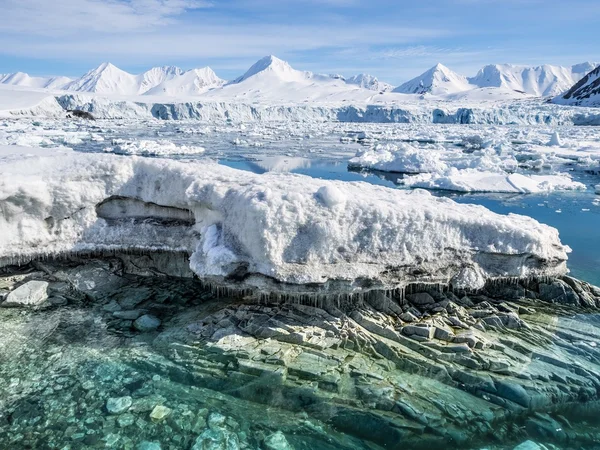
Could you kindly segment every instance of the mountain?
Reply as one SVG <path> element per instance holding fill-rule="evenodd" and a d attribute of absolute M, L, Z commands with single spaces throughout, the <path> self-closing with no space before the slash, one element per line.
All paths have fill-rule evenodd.
<path fill-rule="evenodd" d="M 356 85 L 362 88 L 375 91 L 382 92 L 388 92 L 393 90 L 395 86 L 378 80 L 379 79 L 368 74 L 359 74 L 346 79 L 344 81 L 348 84 Z"/>
<path fill-rule="evenodd" d="M 547 65 L 534 67 L 520 66 L 508 64 L 489 65 L 482 68 L 475 77 L 469 78 L 470 83 L 479 87 L 501 87 L 541 97 L 558 95 L 568 89 L 594 67 L 591 63 L 583 63 L 570 67 Z"/>
<path fill-rule="evenodd" d="M 0 84 L 37 88 L 60 89 L 73 80 L 69 78 L 60 76 L 56 77 L 34 77 L 22 72 L 18 72 L 12 74 L 0 75 Z"/>
<path fill-rule="evenodd" d="M 221 86 L 226 82 L 219 78 L 211 68 L 206 67 L 199 69 L 193 69 L 182 73 L 169 79 L 167 79 L 145 92 L 145 95 L 196 95 Z"/>
<path fill-rule="evenodd" d="M 579 106 L 600 107 L 600 65 L 585 76 L 563 95 L 554 99 L 555 103 Z"/>
<path fill-rule="evenodd" d="M 155 67 L 138 76 L 139 80 L 139 84 L 138 93 L 144 93 L 158 86 L 162 83 L 172 80 L 182 75 L 184 71 L 178 67 L 172 66 L 166 66 L 162 67 Z"/>
<path fill-rule="evenodd" d="M 272 55 L 270 55 L 259 60 L 247 70 L 245 74 L 231 82 L 230 84 L 239 84 L 251 79 L 255 80 L 260 79 L 277 79 L 286 82 L 301 82 L 309 80 L 315 76 L 312 72 L 299 71 L 293 68 L 286 62 Z M 327 76 L 319 76 L 323 78 L 332 78 Z"/>
<path fill-rule="evenodd" d="M 124 71 L 109 63 L 103 63 L 98 67 L 88 72 L 80 78 L 68 84 L 64 88 L 67 90 L 82 92 L 129 95 L 137 94 L 139 89 L 139 82 L 136 76 Z"/>
<path fill-rule="evenodd" d="M 441 64 L 438 64 L 421 75 L 405 83 L 393 90 L 393 92 L 408 94 L 425 94 L 442 95 L 455 93 L 469 90 L 473 88 L 465 77 L 459 75 Z"/>

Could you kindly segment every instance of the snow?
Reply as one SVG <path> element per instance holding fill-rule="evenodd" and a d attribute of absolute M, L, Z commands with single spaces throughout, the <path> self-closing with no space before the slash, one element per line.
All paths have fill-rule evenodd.
<path fill-rule="evenodd" d="M 73 80 L 70 78 L 62 76 L 54 77 L 34 77 L 22 72 L 18 72 L 12 74 L 0 75 L 0 84 L 37 88 L 60 89 Z"/>
<path fill-rule="evenodd" d="M 442 173 L 422 174 L 406 177 L 402 180 L 404 185 L 415 188 L 439 189 L 463 192 L 485 192 L 508 193 L 520 193 L 525 194 L 532 193 L 551 192 L 555 190 L 586 190 L 586 185 L 572 180 L 569 176 L 564 174 L 556 175 L 527 175 L 516 173 L 509 174 L 502 172 L 481 171 L 474 169 L 461 169 L 451 168 Z"/>
<path fill-rule="evenodd" d="M 103 63 L 98 67 L 90 71 L 80 78 L 68 84 L 63 88 L 66 90 L 81 91 L 104 94 L 110 93 L 123 94 L 133 94 L 138 92 L 139 87 L 137 78 L 109 63 Z"/>
<path fill-rule="evenodd" d="M 388 83 L 378 80 L 378 78 L 368 74 L 359 74 L 345 79 L 345 82 L 348 84 L 356 85 L 362 88 L 380 92 L 386 92 L 394 90 L 394 86 Z"/>
<path fill-rule="evenodd" d="M 553 101 L 558 104 L 583 106 L 596 107 L 600 107 L 600 65 L 587 74 L 567 92 L 563 95 L 556 98 Z"/>
<path fill-rule="evenodd" d="M 376 144 L 369 148 L 358 151 L 348 164 L 350 168 L 407 174 L 421 174 L 416 176 L 403 176 L 398 182 L 408 187 L 476 192 L 537 193 L 558 190 L 585 190 L 587 185 L 572 179 L 572 175 L 580 176 L 600 170 L 600 144 L 597 134 L 594 140 L 586 140 L 586 136 L 595 134 L 582 131 L 573 135 L 565 130 L 567 137 L 562 138 L 557 131 L 542 133 L 534 129 L 528 129 L 529 136 L 515 132 L 513 128 L 488 127 L 482 135 L 469 135 L 468 130 L 452 135 L 434 135 L 410 136 L 411 142 Z"/>
<path fill-rule="evenodd" d="M 540 97 L 555 96 L 567 90 L 585 75 L 584 70 L 593 63 L 583 63 L 570 67 L 546 65 L 531 67 L 507 64 L 488 65 L 482 68 L 475 77 L 469 78 L 469 82 L 480 87 L 490 87 L 505 88 Z"/>
<path fill-rule="evenodd" d="M 366 168 L 388 172 L 409 173 L 434 172 L 441 171 L 447 168 L 447 164 L 440 160 L 440 153 L 435 151 L 424 151 L 408 143 L 402 143 L 398 145 L 379 145 L 371 149 L 363 151 L 359 151 L 356 156 L 349 161 L 349 166 L 355 168 Z"/>
<path fill-rule="evenodd" d="M 204 153 L 205 151 L 204 147 L 193 146 L 177 145 L 166 140 L 153 141 L 151 140 L 138 140 L 130 141 L 122 139 L 116 139 L 112 141 L 112 146 L 104 148 L 104 152 L 126 155 L 155 156 L 193 155 Z"/>
<path fill-rule="evenodd" d="M 457 74 L 442 64 L 438 64 L 421 75 L 411 80 L 396 88 L 394 92 L 409 94 L 430 94 L 437 95 L 452 94 L 458 92 L 465 91 L 475 88 L 471 86 L 465 77 Z"/>
<path fill-rule="evenodd" d="M 165 95 L 169 96 L 188 95 L 197 95 L 221 86 L 226 82 L 218 77 L 212 69 L 206 67 L 199 69 L 194 69 L 178 74 L 178 76 L 167 79 L 160 83 L 156 83 L 152 88 L 145 91 L 145 95 Z"/>
<path fill-rule="evenodd" d="M 422 190 L 397 190 L 367 184 L 329 181 L 285 173 L 252 174 L 211 163 L 72 152 L 65 148 L 43 149 L 2 146 L 0 150 L 0 205 L 0 259 L 3 264 L 43 256 L 82 251 L 153 250 L 185 251 L 191 254 L 190 268 L 202 278 L 225 283 L 227 275 L 246 273 L 243 284 L 270 290 L 282 290 L 281 283 L 300 292 L 318 288 L 323 290 L 393 288 L 411 281 L 453 282 L 460 285 L 475 280 L 475 289 L 489 277 L 555 276 L 565 273 L 568 247 L 561 245 L 557 230 L 522 215 L 498 215 L 480 206 L 458 204 L 449 199 L 437 198 Z"/>

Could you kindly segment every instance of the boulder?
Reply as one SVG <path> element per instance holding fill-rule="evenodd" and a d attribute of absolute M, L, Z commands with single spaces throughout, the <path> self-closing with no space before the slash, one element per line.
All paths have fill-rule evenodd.
<path fill-rule="evenodd" d="M 140 317 L 134 321 L 133 325 L 136 330 L 143 332 L 147 332 L 156 330 L 161 324 L 161 320 L 152 315 L 146 314 Z"/>
<path fill-rule="evenodd" d="M 38 306 L 45 302 L 48 298 L 48 289 L 49 283 L 44 281 L 29 281 L 7 294 L 5 301 L 1 305 L 5 307 L 11 307 L 26 306 L 33 307 Z"/>

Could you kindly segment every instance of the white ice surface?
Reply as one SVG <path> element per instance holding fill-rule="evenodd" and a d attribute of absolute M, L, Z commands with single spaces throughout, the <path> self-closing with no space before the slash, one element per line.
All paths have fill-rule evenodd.
<path fill-rule="evenodd" d="M 77 153 L 64 149 L 37 149 L 5 146 L 0 149 L 0 259 L 5 263 L 44 255 L 91 250 L 144 249 L 182 250 L 191 253 L 191 267 L 199 276 L 218 279 L 241 269 L 251 275 L 244 283 L 264 285 L 269 279 L 292 284 L 317 283 L 321 285 L 344 282 L 349 287 L 367 286 L 392 287 L 411 281 L 453 281 L 457 286 L 476 279 L 475 289 L 489 277 L 517 277 L 564 274 L 568 248 L 560 244 L 557 230 L 521 215 L 498 215 L 480 206 L 458 204 L 449 199 L 437 198 L 422 190 L 404 191 L 366 184 L 319 180 L 304 176 L 281 173 L 258 175 L 204 162 L 183 162 L 161 159 Z M 188 210 L 196 225 L 159 225 L 170 213 L 175 220 L 186 217 Z M 160 211 L 160 217 L 140 218 L 140 211 Z M 131 204 L 131 220 L 122 206 Z"/>
<path fill-rule="evenodd" d="M 166 140 L 152 141 L 154 140 L 132 140 L 116 139 L 112 141 L 111 145 L 104 148 L 105 153 L 112 153 L 126 155 L 155 156 L 195 155 L 200 154 L 205 152 L 204 147 L 194 146 L 178 145 Z"/>
<path fill-rule="evenodd" d="M 415 188 L 439 189 L 466 192 L 527 193 L 551 192 L 557 190 L 585 190 L 586 186 L 581 183 L 574 181 L 567 174 L 549 175 L 527 175 L 516 173 L 509 174 L 502 172 L 493 172 L 470 169 L 461 169 L 451 168 L 441 173 L 432 173 L 407 176 L 402 180 L 404 185 Z"/>

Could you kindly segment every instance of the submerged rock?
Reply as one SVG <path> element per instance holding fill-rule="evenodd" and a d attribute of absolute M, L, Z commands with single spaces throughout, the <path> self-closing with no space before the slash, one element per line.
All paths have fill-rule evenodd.
<path fill-rule="evenodd" d="M 48 291 L 49 283 L 44 281 L 37 281 L 29 281 L 8 293 L 5 300 L 1 305 L 6 307 L 19 306 L 24 306 L 33 307 L 38 306 L 45 302 L 48 298 Z"/>
<path fill-rule="evenodd" d="M 287 440 L 285 436 L 281 431 L 278 431 L 266 437 L 264 442 L 264 446 L 266 450 L 294 450 Z"/>
<path fill-rule="evenodd" d="M 154 331 L 161 325 L 161 321 L 157 317 L 148 314 L 144 314 L 132 323 L 135 329 L 141 332 L 145 332 Z"/>
<path fill-rule="evenodd" d="M 121 414 L 129 410 L 133 403 L 133 399 L 129 396 L 124 396 L 126 397 L 109 398 L 106 403 L 106 408 L 109 413 L 116 415 Z"/>

